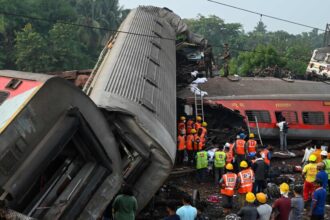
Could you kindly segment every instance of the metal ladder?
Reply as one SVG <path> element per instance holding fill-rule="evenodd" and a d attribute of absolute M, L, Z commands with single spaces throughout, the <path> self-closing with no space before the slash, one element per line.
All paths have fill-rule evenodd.
<path fill-rule="evenodd" d="M 195 98 L 195 116 L 198 117 L 196 116 L 200 116 L 202 117 L 202 121 L 204 121 L 204 113 L 203 98 L 201 91 L 200 89 L 199 95 L 195 93 L 194 92 Z"/>

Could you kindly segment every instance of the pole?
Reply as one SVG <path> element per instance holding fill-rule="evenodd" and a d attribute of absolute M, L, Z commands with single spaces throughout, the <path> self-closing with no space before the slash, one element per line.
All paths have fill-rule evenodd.
<path fill-rule="evenodd" d="M 260 133 L 258 123 L 257 117 L 255 115 L 255 120 L 257 128 L 259 139 L 262 146 L 263 144 Z"/>

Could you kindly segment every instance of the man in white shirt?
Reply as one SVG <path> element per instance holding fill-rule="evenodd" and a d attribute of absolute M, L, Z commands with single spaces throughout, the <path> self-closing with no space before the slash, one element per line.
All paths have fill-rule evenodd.
<path fill-rule="evenodd" d="M 191 206 L 191 201 L 190 197 L 187 196 L 182 199 L 183 206 L 178 209 L 177 208 L 176 214 L 179 215 L 180 219 L 181 220 L 195 220 L 195 219 L 197 216 L 197 210 L 196 208 Z"/>
<path fill-rule="evenodd" d="M 306 147 L 304 156 L 302 160 L 302 164 L 303 166 L 307 164 L 308 162 L 309 157 L 315 150 L 316 149 L 311 146 L 307 146 L 309 147 Z"/>
<path fill-rule="evenodd" d="M 281 121 L 276 124 L 280 131 L 280 143 L 281 151 L 288 151 L 287 146 L 287 123 L 285 117 L 282 116 L 280 120 Z"/>

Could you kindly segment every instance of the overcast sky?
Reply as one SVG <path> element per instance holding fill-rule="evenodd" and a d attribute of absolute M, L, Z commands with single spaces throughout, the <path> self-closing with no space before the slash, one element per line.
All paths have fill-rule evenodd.
<path fill-rule="evenodd" d="M 215 0 L 223 3 L 228 4 L 269 15 L 293 21 L 322 29 L 325 29 L 326 23 L 330 23 L 330 0 Z M 183 18 L 196 18 L 198 14 L 206 15 L 215 15 L 225 20 L 226 23 L 230 23 L 237 22 L 242 24 L 245 31 L 251 31 L 260 19 L 260 16 L 230 8 L 210 2 L 206 0 L 119 0 L 119 4 L 125 8 L 134 8 L 140 5 L 150 5 L 169 8 Z M 311 31 L 311 29 L 263 17 L 262 20 L 266 25 L 269 31 L 283 30 L 294 34 Z"/>

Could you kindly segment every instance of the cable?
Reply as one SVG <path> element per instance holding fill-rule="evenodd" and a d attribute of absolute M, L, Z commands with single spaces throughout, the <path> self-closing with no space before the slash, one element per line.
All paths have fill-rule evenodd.
<path fill-rule="evenodd" d="M 6 12 L 0 10 L 0 14 L 8 16 L 11 16 L 25 18 L 33 20 L 44 21 L 50 23 L 59 24 L 63 24 L 73 26 L 82 27 L 91 29 L 95 29 L 113 32 L 116 33 L 121 33 L 139 36 L 150 37 L 154 38 L 158 38 L 166 40 L 176 41 L 176 39 L 169 38 L 156 36 L 152 35 L 136 33 L 132 32 L 115 30 L 106 28 L 104 27 L 98 27 L 81 24 L 65 22 L 61 21 L 50 20 L 48 19 L 35 17 L 19 14 L 12 13 Z"/>
<path fill-rule="evenodd" d="M 308 25 L 300 23 L 293 21 L 292 21 L 269 15 L 254 11 L 246 9 L 231 5 L 216 1 L 212 0 L 206 0 L 208 1 L 217 4 L 232 8 L 243 11 L 254 14 L 258 15 L 262 17 L 267 17 L 272 19 L 281 21 L 305 27 L 319 30 L 323 32 L 327 31 L 326 30 L 315 27 Z"/>

